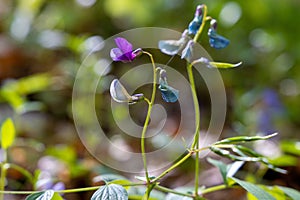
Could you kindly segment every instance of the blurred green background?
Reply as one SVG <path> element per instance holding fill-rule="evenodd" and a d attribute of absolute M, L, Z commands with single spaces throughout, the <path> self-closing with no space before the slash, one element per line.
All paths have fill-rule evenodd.
<path fill-rule="evenodd" d="M 238 1 L 146 0 L 28 0 L 13 1 L 9 0 L 0 0 L 0 121 L 4 121 L 7 117 L 12 117 L 17 126 L 18 138 L 9 154 L 10 162 L 16 163 L 33 172 L 37 169 L 42 169 L 47 162 L 58 162 L 60 167 L 54 174 L 57 179 L 65 184 L 67 188 L 93 186 L 92 177 L 110 170 L 93 159 L 85 149 L 77 136 L 72 117 L 72 89 L 77 70 L 89 51 L 105 39 L 125 30 L 140 27 L 162 27 L 180 31 L 184 30 L 193 17 L 196 6 L 203 3 L 208 6 L 209 15 L 218 20 L 218 32 L 231 40 L 230 46 L 223 50 L 215 50 L 209 47 L 206 34 L 201 37 L 201 43 L 215 60 L 235 63 L 242 60 L 243 66 L 236 69 L 221 71 L 227 92 L 228 108 L 226 125 L 222 136 L 265 134 L 278 131 L 281 135 L 267 144 L 258 144 L 254 147 L 259 151 L 274 158 L 275 162 L 291 171 L 290 175 L 266 174 L 262 176 L 272 184 L 281 184 L 300 189 L 299 179 L 300 175 L 299 157 L 300 153 L 299 131 L 300 125 L 300 49 L 300 28 L 299 24 L 300 14 L 300 0 L 264 0 Z M 109 103 L 110 97 L 107 90 L 114 75 L 124 73 L 125 68 L 112 66 L 111 70 L 100 83 L 96 99 L 103 99 Z M 31 184 L 20 174 L 12 170 L 9 172 L 8 190 L 21 190 L 32 189 Z M 112 120 L 112 116 L 105 103 L 100 100 L 96 109 L 107 113 L 107 117 L 101 120 L 108 134 L 117 130 Z M 201 88 L 199 88 L 201 106 L 205 113 L 209 113 L 209 98 Z M 165 181 L 168 186 L 177 186 L 180 182 L 176 178 L 182 181 L 180 171 Z M 96 56 L 89 64 L 95 68 L 91 72 L 91 76 L 98 76 L 100 67 Z M 66 199 L 86 199 L 91 193 L 67 194 Z M 132 115 L 142 122 L 144 116 L 139 110 L 133 108 Z M 166 59 L 164 55 L 156 53 L 155 60 Z M 135 145 L 139 142 L 134 140 L 129 142 Z M 187 165 L 180 170 L 188 170 Z"/>

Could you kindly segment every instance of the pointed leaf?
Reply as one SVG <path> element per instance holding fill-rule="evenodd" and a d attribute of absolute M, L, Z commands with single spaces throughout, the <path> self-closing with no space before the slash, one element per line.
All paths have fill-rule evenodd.
<path fill-rule="evenodd" d="M 273 137 L 277 135 L 279 133 L 275 133 L 265 136 L 241 136 L 228 138 L 217 142 L 214 144 L 233 144 L 237 143 L 248 142 L 260 140 L 266 140 Z"/>
<path fill-rule="evenodd" d="M 229 63 L 215 62 L 209 62 L 209 65 L 207 66 L 212 67 L 225 69 L 228 68 L 232 68 L 240 66 L 242 63 L 243 62 L 241 62 L 234 64 Z"/>
<path fill-rule="evenodd" d="M 220 161 L 209 158 L 206 160 L 211 164 L 217 167 L 219 170 L 222 176 L 223 180 L 224 183 L 227 184 L 227 174 L 230 166 Z"/>
<path fill-rule="evenodd" d="M 6 149 L 11 146 L 14 141 L 15 137 L 15 128 L 13 123 L 11 119 L 9 118 L 3 122 L 1 129 L 1 145 L 3 149 Z"/>
<path fill-rule="evenodd" d="M 227 177 L 233 177 L 242 166 L 243 166 L 244 162 L 245 161 L 237 161 L 231 164 L 229 169 L 227 173 Z"/>
<path fill-rule="evenodd" d="M 126 178 L 120 175 L 114 174 L 105 174 L 101 175 L 93 178 L 96 180 L 97 178 L 97 182 L 100 181 L 105 181 L 103 182 L 108 183 L 119 180 L 127 180 Z"/>
<path fill-rule="evenodd" d="M 124 177 L 120 175 L 114 174 L 102 174 L 104 175 L 97 176 L 93 178 L 94 183 L 95 182 L 99 182 L 102 181 L 106 183 L 106 184 L 110 183 L 110 184 L 112 183 L 122 185 L 130 185 L 131 182 Z M 129 186 L 122 186 L 126 189 L 129 189 Z"/>
<path fill-rule="evenodd" d="M 32 195 L 27 196 L 25 200 L 63 200 L 63 199 L 58 193 L 53 191 L 54 190 L 47 190 L 45 191 L 39 192 L 31 194 Z"/>
<path fill-rule="evenodd" d="M 300 198 L 300 192 L 294 189 L 286 187 L 280 186 L 278 186 L 283 192 L 294 200 L 299 200 Z"/>
<path fill-rule="evenodd" d="M 236 178 L 230 178 L 233 180 L 242 187 L 250 193 L 254 195 L 257 199 L 262 200 L 277 200 L 274 197 L 264 190 L 258 186 L 252 183 L 247 182 Z"/>
<path fill-rule="evenodd" d="M 269 187 L 271 186 L 260 185 L 260 187 L 269 193 L 277 200 L 286 200 L 286 197 L 284 192 L 277 186 Z"/>
<path fill-rule="evenodd" d="M 121 186 L 116 184 L 110 184 L 102 186 L 92 195 L 91 200 L 104 200 L 102 199 L 109 200 L 128 200 L 128 194 L 126 190 Z"/>

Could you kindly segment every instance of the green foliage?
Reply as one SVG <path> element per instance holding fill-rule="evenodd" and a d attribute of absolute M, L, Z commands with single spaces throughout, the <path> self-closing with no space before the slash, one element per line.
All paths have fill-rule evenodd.
<path fill-rule="evenodd" d="M 116 184 L 107 184 L 103 186 L 102 186 L 95 192 L 91 198 L 91 200 L 101 200 L 105 199 L 110 200 L 128 200 L 128 194 L 126 190 L 121 186 Z"/>
<path fill-rule="evenodd" d="M 3 123 L 1 127 L 1 147 L 4 149 L 6 149 L 10 147 L 13 143 L 15 139 L 15 128 L 13 122 L 10 118 L 7 118 Z"/>
<path fill-rule="evenodd" d="M 215 145 L 220 144 L 232 144 L 239 143 L 250 142 L 260 140 L 266 140 L 271 138 L 277 135 L 279 133 L 273 133 L 273 134 L 265 136 L 242 136 L 227 138 L 219 141 L 215 143 Z"/>
<path fill-rule="evenodd" d="M 87 42 L 90 36 L 98 35 L 107 38 L 118 32 L 139 26 L 159 26 L 183 31 L 186 26 L 187 19 L 192 19 L 192 13 L 198 1 L 189 2 L 180 0 L 170 1 L 109 0 L 97 1 L 89 6 L 80 4 L 87 1 L 72 1 L 18 0 L 1 2 L 0 50 L 0 74 L 1 78 L 0 99 L 1 103 L 0 114 L 4 120 L 8 111 L 6 104 L 13 108 L 21 131 L 20 138 L 16 139 L 14 125 L 11 119 L 5 120 L 1 128 L 1 145 L 4 150 L 10 150 L 11 145 L 16 144 L 17 148 L 8 154 L 8 158 L 22 163 L 23 168 L 8 162 L 2 165 L 2 169 L 11 168 L 7 189 L 27 190 L 33 179 L 29 171 L 33 171 L 40 156 L 45 153 L 60 159 L 67 165 L 67 170 L 58 175 L 65 178 L 66 182 L 87 187 L 89 171 L 89 167 L 96 168 L 102 165 L 90 161 L 89 154 L 78 149 L 79 140 L 68 136 L 76 135 L 75 126 L 72 122 L 71 103 L 82 112 L 82 120 L 89 122 L 88 112 L 83 105 L 87 102 L 71 102 L 72 86 L 79 66 L 88 53 Z M 233 41 L 226 51 L 208 51 L 217 61 L 222 57 L 235 64 L 236 60 L 243 60 L 243 66 L 235 70 L 221 71 L 226 89 L 229 93 L 228 103 L 231 108 L 228 112 L 228 124 L 232 125 L 235 134 L 246 133 L 253 135 L 260 132 L 259 123 L 264 120 L 259 116 L 266 111 L 275 109 L 266 106 L 261 91 L 270 88 L 277 92 L 284 107 L 281 114 L 272 113 L 270 120 L 273 130 L 278 130 L 280 136 L 273 139 L 280 144 L 281 155 L 270 159 L 244 145 L 247 142 L 271 139 L 275 134 L 267 136 L 239 136 L 222 140 L 212 145 L 209 149 L 219 155 L 237 162 L 226 164 L 209 158 L 209 162 L 219 168 L 225 184 L 230 187 L 233 180 L 229 178 L 236 173 L 243 162 L 259 162 L 278 172 L 285 173 L 280 167 L 297 167 L 300 153 L 298 132 L 300 123 L 299 90 L 300 77 L 299 60 L 300 45 L 298 20 L 300 16 L 299 5 L 295 0 L 278 1 L 266 0 L 255 0 L 251 1 L 206 1 L 210 14 L 218 19 L 218 29 Z M 98 117 L 109 137 L 119 131 L 111 119 L 107 106 L 107 84 L 113 77 L 109 74 L 100 80 L 101 84 L 97 85 L 96 109 L 105 119 Z M 102 180 L 106 185 L 100 187 L 108 193 L 116 191 L 109 187 L 115 183 L 120 190 L 121 185 L 128 191 L 130 199 L 141 199 L 147 187 L 128 187 L 132 182 L 121 176 L 113 174 L 105 174 L 95 178 Z M 239 180 L 240 185 L 250 191 L 261 193 L 257 186 L 277 199 L 284 198 L 300 199 L 299 192 L 287 187 L 270 187 L 252 184 Z M 96 65 L 102 52 L 97 52 L 89 62 L 90 73 L 85 84 L 81 85 L 83 91 L 91 86 L 90 77 L 98 77 Z M 191 198 L 170 193 L 166 195 L 154 189 L 151 193 L 150 200 L 171 199 L 189 199 Z M 56 193 L 50 190 L 31 194 L 27 199 L 63 199 Z M 230 63 L 209 62 L 211 67 L 222 68 L 232 68 L 238 66 Z M 299 187 L 299 183 L 291 183 L 288 177 L 296 175 L 293 171 L 287 176 L 281 176 L 279 181 Z M 231 14 L 240 9 L 240 17 L 232 24 L 228 23 L 233 17 L 228 15 L 228 8 Z M 179 72 L 183 72 L 182 63 L 173 58 L 172 62 Z M 116 119 L 124 118 L 124 106 L 116 110 Z M 204 111 L 201 115 L 208 113 L 205 98 L 201 98 L 201 106 Z M 10 180 L 15 171 L 20 172 L 25 178 Z M 201 45 L 208 48 L 207 35 L 201 35 Z M 124 67 L 114 67 L 114 74 L 124 74 Z M 166 63 L 165 58 L 155 53 L 156 62 Z M 199 97 L 205 96 L 202 84 L 197 90 Z M 166 182 L 171 187 L 178 184 L 182 179 L 177 180 Z M 192 166 L 187 164 L 184 173 L 190 173 Z M 132 110 L 130 114 L 136 116 L 144 112 Z M 102 144 L 96 138 L 90 138 L 97 146 Z M 27 138 L 39 144 L 35 148 Z M 137 143 L 127 138 L 129 145 Z M 138 178 L 142 183 L 146 183 L 146 178 Z M 135 120 L 140 122 L 145 120 L 137 117 Z M 191 188 L 185 192 L 193 192 L 195 188 Z M 249 169 L 243 169 L 243 173 L 247 174 Z M 172 112 L 174 119 L 179 116 Z M 257 197 L 249 195 L 249 200 Z M 136 81 L 134 75 L 131 81 Z M 179 187 L 174 190 L 181 191 Z M 56 44 L 57 39 L 61 42 Z M 49 37 L 54 35 L 59 37 Z"/>
<path fill-rule="evenodd" d="M 284 151 L 286 153 L 292 154 L 293 155 L 300 156 L 300 154 L 299 141 L 285 140 L 286 141 L 281 141 L 280 146 L 283 152 Z"/>
<path fill-rule="evenodd" d="M 28 102 L 26 101 L 26 97 L 27 95 L 39 92 L 46 90 L 49 86 L 51 82 L 51 77 L 50 75 L 45 73 L 46 74 L 37 74 L 26 77 L 16 80 L 10 81 L 3 85 L 0 90 L 0 97 L 9 103 L 16 111 L 23 112 L 27 112 L 31 110 L 39 110 L 41 107 L 40 103 L 36 102 Z"/>
<path fill-rule="evenodd" d="M 32 195 L 27 196 L 25 200 L 63 200 L 63 198 L 57 193 L 52 190 L 48 190 L 40 192 L 39 192 L 31 194 Z"/>
<path fill-rule="evenodd" d="M 245 146 L 239 145 L 238 144 L 238 143 L 242 143 L 255 141 L 262 140 L 266 140 L 278 134 L 276 133 L 273 134 L 265 136 L 241 136 L 224 139 L 213 144 L 210 148 L 211 151 L 223 157 L 225 157 L 235 161 L 254 162 L 259 162 L 264 164 L 269 168 L 275 171 L 286 174 L 286 170 L 284 170 L 275 166 L 271 161 L 262 155 Z M 225 149 L 231 149 L 231 151 L 227 150 Z"/>
<path fill-rule="evenodd" d="M 239 169 L 243 164 L 244 162 L 239 161 L 231 164 L 226 164 L 220 161 L 212 159 L 213 158 L 207 158 L 208 162 L 217 167 L 219 170 L 222 176 L 223 180 L 226 185 L 228 185 L 228 178 L 232 177 Z"/>
<path fill-rule="evenodd" d="M 277 187 L 279 188 L 283 191 L 284 191 L 285 194 L 292 198 L 292 200 L 299 200 L 300 198 L 300 192 L 294 189 L 286 187 L 280 186 Z"/>
<path fill-rule="evenodd" d="M 127 190 L 131 187 L 129 187 L 131 183 L 131 182 L 124 177 L 120 175 L 116 174 L 102 174 L 104 175 L 100 175 L 93 178 L 95 179 L 93 180 L 102 181 L 106 184 L 113 184 L 111 183 L 115 184 L 124 185 L 129 185 L 127 186 L 122 186 Z"/>
<path fill-rule="evenodd" d="M 240 180 L 236 178 L 232 178 L 232 180 L 233 180 L 242 187 L 250 193 L 254 195 L 257 199 L 272 200 L 277 200 L 274 197 L 264 190 L 258 186 L 254 184 L 244 181 Z"/>
<path fill-rule="evenodd" d="M 210 66 L 217 68 L 224 69 L 237 67 L 241 65 L 242 64 L 241 62 L 236 64 L 227 63 L 217 62 L 210 62 Z"/>

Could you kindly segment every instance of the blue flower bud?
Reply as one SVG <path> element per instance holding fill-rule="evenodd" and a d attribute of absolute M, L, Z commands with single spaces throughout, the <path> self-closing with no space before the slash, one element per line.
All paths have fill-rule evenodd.
<path fill-rule="evenodd" d="M 210 46 L 217 49 L 221 49 L 227 47 L 229 44 L 229 40 L 226 38 L 218 34 L 217 34 L 216 30 L 217 26 L 217 23 L 215 19 L 211 20 L 211 26 L 208 31 L 209 40 Z"/>
<path fill-rule="evenodd" d="M 159 83 L 159 87 L 158 87 L 161 92 L 163 100 L 167 102 L 176 102 L 178 100 L 179 96 L 179 91 L 173 88 L 168 85 L 166 76 L 166 72 L 165 70 L 161 70 L 160 74 Z"/>
<path fill-rule="evenodd" d="M 185 58 L 186 59 L 189 61 L 191 60 L 193 54 L 193 50 L 194 42 L 193 40 L 190 40 L 183 51 L 182 50 L 182 54 L 181 59 Z"/>
<path fill-rule="evenodd" d="M 189 34 L 191 34 L 195 35 L 198 31 L 202 23 L 203 17 L 203 13 L 202 8 L 203 10 L 203 5 L 198 5 L 195 13 L 194 19 L 189 23 L 189 27 L 188 28 Z"/>

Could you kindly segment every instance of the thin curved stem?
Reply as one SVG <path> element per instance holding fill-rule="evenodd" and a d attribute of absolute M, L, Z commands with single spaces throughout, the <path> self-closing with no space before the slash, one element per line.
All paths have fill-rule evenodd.
<path fill-rule="evenodd" d="M 169 168 L 163 172 L 158 176 L 154 179 L 151 181 L 155 182 L 162 178 L 163 177 L 171 171 L 177 167 L 190 157 L 193 153 L 191 150 L 190 152 L 177 162 L 174 164 Z"/>
<path fill-rule="evenodd" d="M 150 57 L 153 69 L 153 85 L 151 98 L 150 102 L 146 100 L 148 103 L 148 109 L 142 132 L 141 137 L 141 150 L 143 161 L 143 162 L 147 184 L 150 184 L 149 174 L 148 173 L 146 156 L 145 151 L 145 137 L 148 126 L 150 119 L 152 108 L 154 104 L 156 92 L 156 87 L 157 79 L 156 68 L 154 60 L 152 54 L 148 52 L 144 51 L 142 52 L 146 54 Z"/>
<path fill-rule="evenodd" d="M 32 184 L 34 183 L 34 179 L 31 173 L 22 167 L 18 165 L 11 163 L 7 163 L 8 167 L 9 168 L 14 169 L 18 171 L 24 175 L 31 183 Z"/>
<path fill-rule="evenodd" d="M 224 184 L 220 185 L 214 186 L 204 189 L 202 192 L 201 190 L 201 194 L 205 194 L 221 190 L 228 188 L 228 186 Z"/>
<path fill-rule="evenodd" d="M 201 25 L 193 39 L 194 43 L 195 41 L 196 43 L 199 38 L 204 28 L 205 24 L 205 22 L 211 19 L 211 17 L 207 17 L 207 6 L 205 5 L 203 5 L 203 20 Z"/>
<path fill-rule="evenodd" d="M 73 193 L 80 192 L 91 191 L 99 189 L 102 186 L 92 186 L 94 187 L 77 188 L 73 189 L 57 190 L 54 192 L 61 193 Z M 41 192 L 39 191 L 0 191 L 0 194 L 7 194 L 24 195 L 32 194 L 38 192 Z M 125 187 L 128 186 L 141 186 L 146 184 L 144 183 L 132 183 L 128 184 L 119 184 Z"/>
<path fill-rule="evenodd" d="M 195 83 L 192 68 L 192 63 L 191 63 L 187 65 L 187 70 L 192 92 L 193 101 L 195 112 L 195 130 L 193 142 L 191 146 L 191 149 L 195 149 L 193 148 L 199 149 L 200 131 L 200 110 L 199 103 L 197 95 Z M 198 196 L 199 174 L 199 151 L 196 151 L 195 156 L 195 194 L 196 198 Z M 206 20 L 207 20 L 207 7 L 208 6 L 204 5 L 203 10 L 203 21 L 193 40 L 196 43 L 200 36 L 204 28 Z"/>
<path fill-rule="evenodd" d="M 163 192 L 167 193 L 171 193 L 176 194 L 182 196 L 191 197 L 191 198 L 195 197 L 191 194 L 181 192 L 171 189 L 161 186 L 157 185 L 156 184 L 155 189 L 156 189 Z"/>
<path fill-rule="evenodd" d="M 5 187 L 5 181 L 7 169 L 7 153 L 6 149 L 3 149 L 3 162 L 1 164 L 1 169 L 0 184 L 0 191 L 4 191 Z M 4 194 L 2 193 L 0 193 L 0 200 L 3 200 L 4 198 Z"/>

